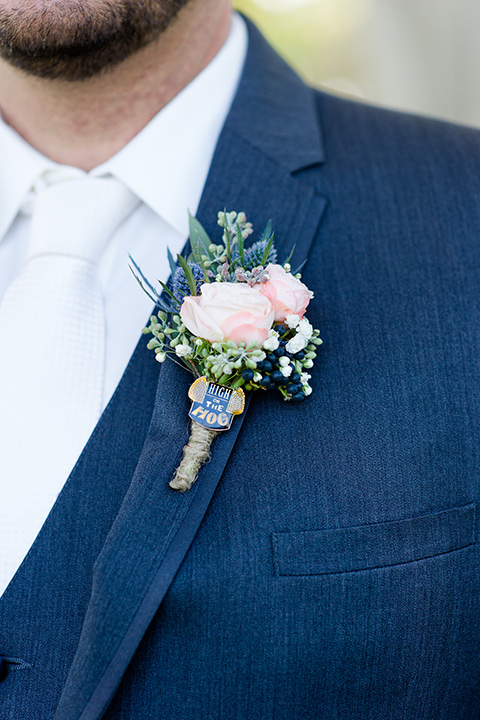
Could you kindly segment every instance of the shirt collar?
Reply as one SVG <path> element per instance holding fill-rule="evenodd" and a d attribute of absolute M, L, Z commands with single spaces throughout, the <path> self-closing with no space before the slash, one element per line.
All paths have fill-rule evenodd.
<path fill-rule="evenodd" d="M 56 167 L 56 164 L 33 148 L 19 135 L 0 118 L 0 145 L 2 162 L 0 168 L 0 241 L 2 240 L 38 177 L 46 170 Z"/>
<path fill-rule="evenodd" d="M 127 186 L 150 208 L 184 236 L 188 234 L 188 209 L 193 215 L 197 209 L 216 145 L 239 83 L 248 46 L 248 32 L 244 21 L 236 12 L 232 18 L 230 33 L 223 47 L 205 69 L 149 122 L 129 143 L 110 159 L 90 172 L 94 176 L 113 175 Z M 11 128 L 0 120 L 0 147 L 3 160 L 0 169 L 0 242 L 7 231 L 36 179 L 46 170 L 58 168 L 57 164 L 34 149 Z"/>

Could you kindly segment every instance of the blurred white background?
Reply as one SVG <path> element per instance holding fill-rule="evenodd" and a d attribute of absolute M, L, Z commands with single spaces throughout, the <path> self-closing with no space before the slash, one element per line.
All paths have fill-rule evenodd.
<path fill-rule="evenodd" d="M 254 20 L 269 40 L 309 83 L 390 107 L 429 115 L 480 127 L 480 99 L 478 73 L 480 57 L 480 0 L 236 0 L 235 6 Z"/>

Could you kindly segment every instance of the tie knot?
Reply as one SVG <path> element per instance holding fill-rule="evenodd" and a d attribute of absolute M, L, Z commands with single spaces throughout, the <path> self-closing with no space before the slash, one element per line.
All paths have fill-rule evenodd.
<path fill-rule="evenodd" d="M 32 226 L 27 258 L 50 254 L 64 255 L 94 262 L 98 261 L 108 241 L 121 224 L 133 210 L 139 202 L 138 198 L 120 182 L 114 178 L 100 178 L 65 176 L 50 186 L 47 180 L 33 199 Z"/>

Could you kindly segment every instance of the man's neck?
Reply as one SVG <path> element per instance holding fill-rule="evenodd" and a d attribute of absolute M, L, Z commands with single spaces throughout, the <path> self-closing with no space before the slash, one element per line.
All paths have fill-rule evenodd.
<path fill-rule="evenodd" d="M 225 41 L 229 31 L 231 11 L 228 0 L 222 3 L 217 0 L 203 0 L 187 4 L 171 27 L 155 42 L 128 58 L 122 63 L 92 79 L 75 82 L 43 79 L 28 75 L 0 60 L 0 106 L 3 117 L 25 140 L 42 153 L 57 162 L 78 167 L 87 171 L 107 160 L 125 145 L 182 89 L 212 60 Z"/>

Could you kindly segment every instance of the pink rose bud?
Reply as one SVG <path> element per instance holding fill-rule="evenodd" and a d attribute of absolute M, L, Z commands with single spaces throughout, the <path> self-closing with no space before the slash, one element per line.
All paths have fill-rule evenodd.
<path fill-rule="evenodd" d="M 269 264 L 266 269 L 269 276 L 269 280 L 261 286 L 261 291 L 272 303 L 275 313 L 275 322 L 284 322 L 288 315 L 297 315 L 301 318 L 304 314 L 309 303 L 313 297 L 313 293 L 301 282 L 290 273 L 287 273 L 281 265 L 275 264 Z"/>
<path fill-rule="evenodd" d="M 242 341 L 248 344 L 254 342 L 261 348 L 267 337 L 274 320 L 274 312 L 271 302 L 259 290 L 242 283 L 215 282 L 202 284 L 200 296 L 188 296 L 184 298 L 180 312 L 184 324 L 193 335 L 203 338 L 211 342 L 220 342 L 228 340 L 232 340 L 237 344 Z"/>

